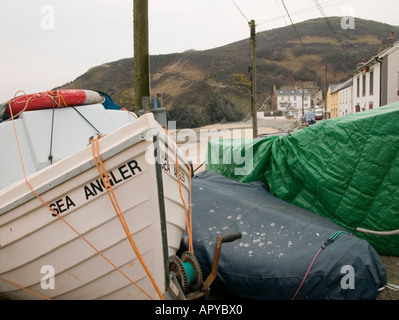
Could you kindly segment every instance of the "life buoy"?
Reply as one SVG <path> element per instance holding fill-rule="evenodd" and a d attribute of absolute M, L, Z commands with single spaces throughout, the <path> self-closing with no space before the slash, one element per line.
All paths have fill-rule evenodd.
<path fill-rule="evenodd" d="M 13 116 L 23 111 L 29 111 L 57 107 L 61 107 L 85 105 L 98 103 L 102 103 L 105 99 L 98 92 L 80 89 L 72 89 L 68 90 L 61 90 L 49 91 L 19 96 L 10 101 L 5 111 L 6 114 L 11 115 L 10 107 L 11 105 Z"/>

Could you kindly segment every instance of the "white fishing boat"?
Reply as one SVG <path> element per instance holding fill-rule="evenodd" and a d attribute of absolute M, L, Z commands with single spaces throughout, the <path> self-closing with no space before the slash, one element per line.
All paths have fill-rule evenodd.
<path fill-rule="evenodd" d="M 67 101 L 67 93 L 51 92 L 24 97 L 17 108 L 17 99 L 12 100 L 16 107 L 13 118 L 0 124 L 0 296 L 13 299 L 162 299 L 167 295 L 168 277 L 167 259 L 177 252 L 185 228 L 190 194 L 190 165 L 179 152 L 165 130 L 155 121 L 152 114 L 148 113 L 138 118 L 129 111 L 104 108 L 104 101 L 96 100 L 98 93 L 85 91 L 86 96 L 95 97 L 73 108 Z M 51 99 L 51 105 L 39 108 L 45 95 Z M 2 113 L 10 113 L 10 105 Z M 40 103 L 33 104 L 39 98 L 43 98 Z"/>

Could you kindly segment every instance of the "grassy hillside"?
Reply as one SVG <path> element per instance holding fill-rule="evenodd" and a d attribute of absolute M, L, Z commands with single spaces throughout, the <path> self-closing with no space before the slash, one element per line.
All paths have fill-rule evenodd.
<path fill-rule="evenodd" d="M 302 44 L 291 26 L 256 33 L 257 80 L 257 102 L 259 106 L 272 92 L 274 86 L 290 85 L 298 81 L 316 81 L 321 87 L 324 77 L 324 67 L 327 66 L 327 83 L 336 83 L 346 80 L 356 68 L 356 64 L 363 58 L 368 59 L 379 50 L 381 40 L 388 37 L 391 31 L 399 35 L 399 27 L 362 19 L 355 19 L 355 29 L 342 29 L 340 25 L 341 17 L 328 18 L 333 27 L 332 31 L 323 19 L 313 19 L 297 24 L 296 28 L 301 38 Z M 249 38 L 225 46 L 203 51 L 189 51 L 150 57 L 152 96 L 162 92 L 169 120 L 176 120 L 178 127 L 193 127 L 221 121 L 238 121 L 250 116 L 250 86 L 248 70 L 250 63 Z M 62 87 L 94 89 L 106 92 L 120 105 L 128 109 L 137 111 L 138 107 L 134 106 L 133 59 L 129 58 L 94 67 L 78 78 Z"/>

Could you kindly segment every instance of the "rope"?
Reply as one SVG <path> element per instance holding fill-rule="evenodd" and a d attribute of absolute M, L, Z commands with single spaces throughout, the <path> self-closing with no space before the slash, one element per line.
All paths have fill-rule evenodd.
<path fill-rule="evenodd" d="M 189 211 L 187 208 L 182 192 L 182 188 L 181 184 L 179 167 L 178 160 L 175 143 L 174 142 L 168 131 L 164 128 L 164 130 L 167 135 L 171 141 L 173 146 L 174 155 L 176 160 L 176 166 L 177 174 L 179 185 L 179 190 L 181 199 L 185 210 L 185 214 L 187 230 L 188 235 L 189 239 L 189 250 L 192 254 L 193 253 L 192 232 L 192 216 L 191 195 L 191 167 L 192 166 L 188 165 L 189 169 Z"/>
<path fill-rule="evenodd" d="M 64 98 L 61 94 L 59 90 L 59 89 L 52 91 L 47 91 L 47 96 L 48 96 L 53 99 L 54 103 L 56 95 L 58 97 L 58 101 L 56 107 L 57 108 L 62 107 L 66 107 L 68 106 Z M 61 104 L 61 103 L 61 98 L 63 102 L 63 104 Z"/>
<path fill-rule="evenodd" d="M 12 115 L 12 109 L 11 111 L 12 106 L 11 105 L 13 101 L 17 98 L 18 98 L 17 95 L 19 92 L 22 92 L 25 97 L 27 96 L 25 92 L 21 90 L 20 90 L 15 93 L 13 98 L 12 99 L 8 101 L 8 106 L 10 111 L 10 115 Z M 16 117 L 27 109 L 29 103 L 33 98 L 33 96 L 32 96 L 28 98 L 23 109 L 15 115 L 14 114 L 14 118 Z M 3 121 L 4 122 L 12 120 L 12 117 Z"/>
<path fill-rule="evenodd" d="M 136 119 L 138 119 L 138 118 L 134 113 L 130 111 L 125 108 L 121 108 L 121 110 L 126 111 Z"/>
<path fill-rule="evenodd" d="M 366 229 L 358 227 L 355 229 L 360 232 L 374 235 L 385 236 L 399 235 L 399 229 L 387 231 L 378 231 Z"/>
<path fill-rule="evenodd" d="M 39 200 L 56 216 L 62 221 L 73 231 L 94 250 L 120 273 L 134 285 L 144 294 L 151 299 L 153 298 L 150 296 L 131 279 L 121 270 L 107 258 L 96 248 L 82 235 L 75 229 L 62 217 L 54 210 L 34 191 L 27 178 L 27 177 L 23 161 L 17 133 L 11 106 L 11 100 L 7 103 L 9 103 L 11 119 L 13 126 L 14 131 L 21 164 L 25 182 L 32 193 Z M 30 290 L 1 278 L 2 281 L 7 282 L 27 291 L 36 294 Z"/>
<path fill-rule="evenodd" d="M 100 155 L 98 143 L 98 136 L 92 140 L 92 151 L 94 160 L 100 176 L 105 187 L 110 200 L 119 219 L 129 241 L 133 250 L 145 271 L 151 281 L 161 300 L 164 299 L 157 285 L 146 264 L 140 253 L 138 248 L 134 240 L 130 231 L 127 223 L 121 210 L 112 187 Z"/>
<path fill-rule="evenodd" d="M 164 299 L 156 283 L 144 261 L 134 241 L 122 212 L 117 201 L 99 152 L 98 137 L 97 137 L 92 140 L 92 148 L 93 158 L 108 195 L 131 245 L 137 257 L 151 281 L 161 300 Z M 36 193 L 28 181 L 22 157 L 17 133 L 11 106 L 13 99 L 8 102 L 8 103 L 19 154 L 25 182 L 35 197 L 39 200 L 56 216 L 62 221 L 94 250 L 117 270 L 149 298 L 152 299 L 149 295 L 132 280 L 121 270 L 108 259 L 83 236 L 62 217 L 54 210 Z M 167 131 L 166 132 L 172 142 L 174 149 L 174 153 L 176 160 L 176 166 L 178 178 L 180 195 L 185 209 L 186 217 L 186 223 L 190 241 L 189 248 L 190 252 L 193 252 L 192 237 L 192 222 L 191 199 L 191 166 L 189 166 L 189 184 L 190 188 L 189 194 L 190 208 L 188 213 L 187 207 L 182 192 L 179 167 L 175 144 Z M 55 97 L 58 96 L 57 107 L 67 106 L 66 102 L 58 90 L 53 92 L 53 100 L 54 104 L 56 101 Z M 3 278 L 0 278 L 2 281 L 6 282 L 26 291 L 48 300 L 51 299 Z M 19 112 L 16 116 L 25 111 L 33 95 L 27 101 L 23 110 Z M 63 101 L 64 105 L 61 105 L 61 98 Z M 107 181 L 105 183 L 104 176 Z M 15 98 L 18 91 L 13 98 Z M 47 94 L 51 93 L 49 90 Z M 128 112 L 133 115 L 135 114 Z"/>
<path fill-rule="evenodd" d="M 0 277 L 0 280 L 5 282 L 16 287 L 40 297 L 46 300 L 51 300 L 51 299 L 45 296 L 33 291 L 26 288 L 15 283 Z"/>
<path fill-rule="evenodd" d="M 52 148 L 53 142 L 54 125 L 55 107 L 55 102 L 56 92 L 54 91 L 53 101 L 52 114 L 51 128 L 50 145 L 50 149 L 48 158 L 50 162 L 51 165 L 53 162 Z"/>
<path fill-rule="evenodd" d="M 86 117 L 79 111 L 78 110 L 78 109 L 73 106 L 71 106 L 73 110 L 75 110 L 89 125 L 98 133 L 96 134 L 100 134 L 100 132 Z"/>

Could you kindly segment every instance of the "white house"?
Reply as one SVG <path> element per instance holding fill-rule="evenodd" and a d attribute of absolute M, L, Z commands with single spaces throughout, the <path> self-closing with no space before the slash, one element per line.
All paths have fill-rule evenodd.
<path fill-rule="evenodd" d="M 380 107 L 380 92 L 379 87 L 380 81 L 381 65 L 378 55 L 374 55 L 370 60 L 366 62 L 363 60 L 362 62 L 355 71 L 352 78 L 353 84 L 352 100 L 354 108 L 354 112 L 364 111 L 378 107 Z"/>
<path fill-rule="evenodd" d="M 389 104 L 394 102 L 399 101 L 399 41 L 396 44 L 380 53 L 378 58 L 381 63 L 382 68 L 381 79 L 381 105 Z"/>
<path fill-rule="evenodd" d="M 384 50 L 373 56 L 370 60 L 359 65 L 353 74 L 353 89 L 352 96 L 353 98 L 354 112 L 364 111 L 370 109 L 382 106 L 399 100 L 399 42 L 394 43 L 395 38 L 393 32 L 388 40 L 391 42 Z"/>
<path fill-rule="evenodd" d="M 339 91 L 339 116 L 341 116 L 353 113 L 352 94 L 353 90 L 352 85 L 353 87 L 353 79 L 351 78 L 341 84 Z"/>
<path fill-rule="evenodd" d="M 285 115 L 291 115 L 295 117 L 300 118 L 303 110 L 306 111 L 312 107 L 311 98 L 311 94 L 310 90 L 306 89 L 275 89 L 274 91 L 276 102 L 277 110 L 282 112 L 284 116 Z"/>

